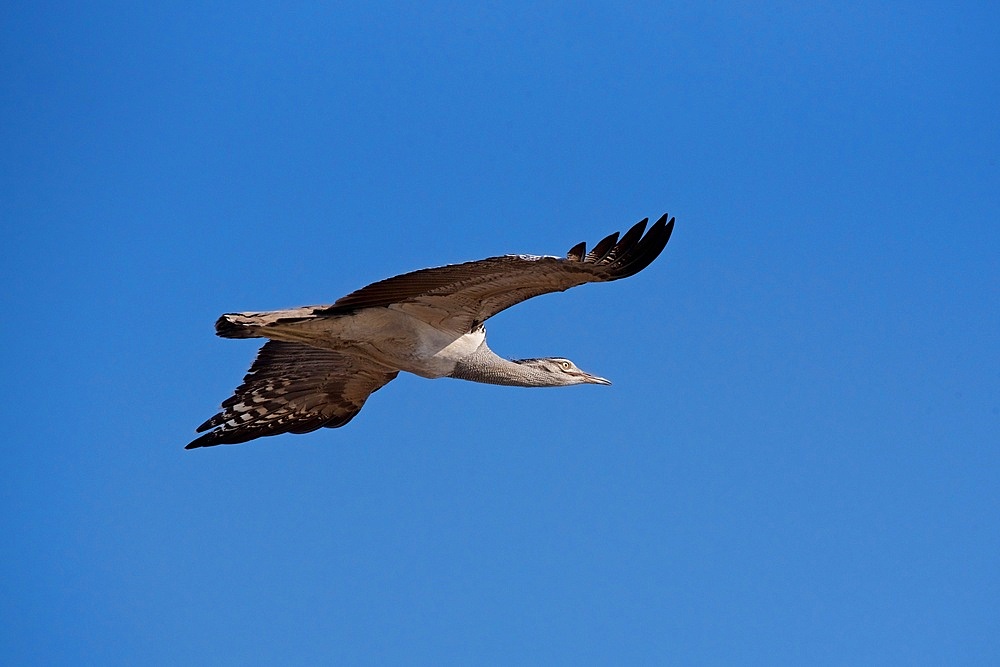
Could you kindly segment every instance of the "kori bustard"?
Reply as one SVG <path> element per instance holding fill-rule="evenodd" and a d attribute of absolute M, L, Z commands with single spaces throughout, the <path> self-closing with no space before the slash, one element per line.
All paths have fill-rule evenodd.
<path fill-rule="evenodd" d="M 584 242 L 572 247 L 565 257 L 509 255 L 415 271 L 373 283 L 330 304 L 276 311 L 223 314 L 215 324 L 217 335 L 226 338 L 268 338 L 235 394 L 222 403 L 222 410 L 197 428 L 197 432 L 208 431 L 187 445 L 186 449 L 243 442 L 280 433 L 306 433 L 322 427 L 336 428 L 347 424 L 360 410 L 369 396 L 404 371 L 428 378 L 451 377 L 478 382 L 527 387 L 545 387 L 584 384 L 610 385 L 609 380 L 582 371 L 572 361 L 559 357 L 511 360 L 499 357 L 486 346 L 485 320 L 526 299 L 592 282 L 613 281 L 636 274 L 655 260 L 670 239 L 675 220 L 664 215 L 644 234 L 648 218 L 634 225 L 620 239 L 617 232 L 601 240 L 589 253 Z"/>

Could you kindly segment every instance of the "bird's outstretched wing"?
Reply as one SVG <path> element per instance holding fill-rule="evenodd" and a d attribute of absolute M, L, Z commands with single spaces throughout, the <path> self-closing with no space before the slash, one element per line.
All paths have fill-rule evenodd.
<path fill-rule="evenodd" d="M 648 218 L 640 221 L 619 238 L 617 232 L 602 240 L 588 253 L 585 242 L 572 247 L 565 258 L 524 255 L 509 255 L 411 272 L 371 284 L 340 299 L 330 306 L 318 307 L 311 313 L 315 316 L 339 315 L 370 307 L 402 306 L 415 317 L 426 311 L 436 322 L 457 330 L 467 330 L 509 307 L 534 296 L 559 291 L 590 282 L 613 281 L 636 274 L 656 259 L 667 243 L 673 229 L 674 219 L 664 215 L 644 234 Z"/>
<path fill-rule="evenodd" d="M 263 346 L 245 378 L 232 397 L 222 403 L 222 411 L 200 426 L 198 432 L 209 431 L 186 446 L 187 449 L 245 442 L 259 437 L 285 433 L 306 433 L 322 427 L 336 428 L 345 425 L 359 412 L 369 395 L 396 377 L 399 371 L 388 371 L 366 359 L 298 343 L 270 341 Z"/>

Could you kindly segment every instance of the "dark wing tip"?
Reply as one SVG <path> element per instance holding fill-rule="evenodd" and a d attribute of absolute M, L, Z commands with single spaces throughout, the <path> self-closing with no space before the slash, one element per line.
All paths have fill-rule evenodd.
<path fill-rule="evenodd" d="M 185 446 L 185 450 L 213 446 L 219 444 L 221 444 L 213 439 L 214 433 L 207 433 L 192 441 Z"/>
<path fill-rule="evenodd" d="M 570 249 L 567 254 L 566 259 L 577 262 L 582 261 L 586 251 L 586 242 L 581 242 Z"/>
<path fill-rule="evenodd" d="M 222 445 L 237 444 L 244 443 L 257 438 L 269 435 L 266 431 L 262 433 L 259 429 L 234 430 L 220 429 L 216 429 L 203 434 L 185 446 L 185 450 Z"/>
<path fill-rule="evenodd" d="M 664 214 L 652 225 L 647 233 L 627 252 L 620 257 L 609 267 L 614 279 L 623 278 L 636 274 L 651 264 L 661 253 L 670 239 L 674 226 L 675 219 L 671 217 L 668 222 L 668 214 Z"/>
<path fill-rule="evenodd" d="M 668 215 L 664 214 L 646 231 L 648 218 L 641 220 L 630 228 L 618 241 L 617 233 L 605 238 L 582 261 L 594 265 L 595 272 L 605 280 L 615 280 L 636 274 L 654 261 L 665 247 L 671 235 L 674 224 L 674 218 L 668 219 Z"/>

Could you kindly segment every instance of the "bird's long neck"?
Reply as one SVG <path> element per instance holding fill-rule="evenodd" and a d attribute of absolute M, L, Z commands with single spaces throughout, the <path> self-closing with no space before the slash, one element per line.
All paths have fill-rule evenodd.
<path fill-rule="evenodd" d="M 554 381 L 552 374 L 534 367 L 499 357 L 489 349 L 484 340 L 474 353 L 456 363 L 455 368 L 449 377 L 483 383 L 513 386 L 534 387 L 559 386 L 558 382 Z"/>

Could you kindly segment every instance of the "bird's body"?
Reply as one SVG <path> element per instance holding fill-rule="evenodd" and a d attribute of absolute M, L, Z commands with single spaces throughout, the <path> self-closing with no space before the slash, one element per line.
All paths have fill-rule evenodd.
<path fill-rule="evenodd" d="M 607 380 L 583 372 L 564 358 L 506 360 L 493 353 L 486 344 L 485 319 L 527 298 L 591 282 L 612 281 L 635 274 L 654 260 L 668 241 L 674 224 L 663 215 L 644 237 L 645 219 L 629 230 L 619 241 L 617 232 L 603 240 L 587 255 L 583 243 L 571 249 L 566 258 L 512 255 L 416 271 L 374 283 L 325 306 L 312 306 L 276 311 L 223 314 L 216 324 L 217 334 L 229 338 L 268 338 L 243 383 L 222 406 L 223 410 L 200 426 L 198 431 L 209 431 L 189 444 L 188 448 L 238 443 L 277 433 L 303 433 L 322 427 L 341 427 L 358 413 L 369 395 L 404 371 L 430 379 L 449 377 L 487 383 L 530 387 L 581 384 L 610 384 Z"/>
<path fill-rule="evenodd" d="M 301 318 L 296 313 L 301 310 L 229 315 L 230 321 L 242 322 L 248 332 L 254 327 L 266 328 L 268 338 L 365 356 L 382 366 L 412 373 L 432 380 L 450 375 L 459 361 L 473 353 L 485 339 L 485 332 L 482 328 L 469 332 L 449 331 L 435 326 L 406 312 L 405 306 L 393 306 L 367 309 L 348 314 Z M 274 324 L 260 325 L 254 322 L 277 317 Z"/>

